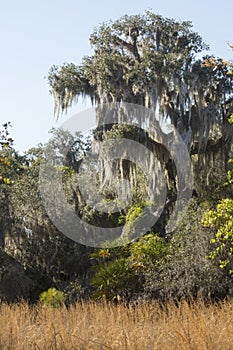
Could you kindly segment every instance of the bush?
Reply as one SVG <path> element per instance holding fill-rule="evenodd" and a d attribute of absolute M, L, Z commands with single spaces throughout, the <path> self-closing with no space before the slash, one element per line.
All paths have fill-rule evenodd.
<path fill-rule="evenodd" d="M 64 293 L 55 289 L 56 288 L 49 288 L 48 290 L 41 293 L 39 298 L 40 302 L 41 302 L 46 306 L 54 308 L 58 308 L 61 307 L 64 301 Z"/>
<path fill-rule="evenodd" d="M 202 223 L 204 227 L 212 227 L 215 232 L 215 237 L 210 241 L 214 246 L 214 250 L 212 250 L 209 257 L 216 260 L 219 264 L 220 268 L 226 268 L 230 275 L 233 273 L 233 263 L 232 259 L 233 253 L 233 200 L 227 198 L 221 200 L 217 205 L 216 209 L 206 211 L 203 216 Z"/>
<path fill-rule="evenodd" d="M 137 298 L 137 294 L 142 292 L 144 280 L 144 273 L 159 263 L 166 253 L 167 246 L 165 239 L 161 238 L 157 235 L 151 233 L 141 237 L 137 242 L 122 246 L 110 249 L 100 249 L 90 256 L 98 262 L 95 266 L 95 274 L 92 280 L 92 284 L 96 289 L 95 297 L 99 298 L 105 298 L 108 300 L 122 300 L 126 301 Z"/>
<path fill-rule="evenodd" d="M 154 298 L 162 300 L 187 298 L 192 297 L 200 297 L 206 299 L 212 298 L 215 299 L 220 299 L 225 297 L 231 293 L 232 283 L 230 276 L 223 270 L 221 270 L 216 262 L 208 258 L 212 248 L 210 242 L 214 235 L 211 229 L 204 229 L 201 223 L 201 219 L 203 214 L 204 209 L 198 206 L 198 203 L 193 202 L 170 241 L 170 245 L 166 256 L 160 265 L 156 266 L 147 273 L 145 277 L 145 283 L 144 287 L 147 298 Z"/>
<path fill-rule="evenodd" d="M 166 243 L 165 239 L 160 237 L 156 234 L 151 233 L 141 237 L 138 241 L 132 244 L 130 248 L 130 254 L 131 252 L 130 258 L 132 262 L 134 267 L 144 271 L 148 271 L 161 264 L 163 258 L 167 253 L 168 244 Z"/>
<path fill-rule="evenodd" d="M 135 271 L 129 259 L 125 258 L 119 258 L 109 263 L 103 264 L 95 274 L 92 280 L 92 284 L 96 289 L 95 297 L 99 299 L 104 298 L 108 300 L 119 301 L 121 300 L 124 301 L 128 300 L 140 287 L 140 285 L 136 277 Z"/>

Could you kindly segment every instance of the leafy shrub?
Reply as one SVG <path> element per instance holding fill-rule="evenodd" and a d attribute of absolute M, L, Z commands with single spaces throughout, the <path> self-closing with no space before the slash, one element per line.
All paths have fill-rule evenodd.
<path fill-rule="evenodd" d="M 40 302 L 41 302 L 46 306 L 54 308 L 58 308 L 61 307 L 64 301 L 64 293 L 60 291 L 56 290 L 56 288 L 49 288 L 48 290 L 41 293 L 39 298 Z"/>
<path fill-rule="evenodd" d="M 120 258 L 106 264 L 103 264 L 95 274 L 92 280 L 92 284 L 96 289 L 95 298 L 105 298 L 108 300 L 126 300 L 135 292 L 140 288 L 139 283 L 136 277 L 135 271 L 129 259 L 125 258 Z"/>
<path fill-rule="evenodd" d="M 92 280 L 92 284 L 96 289 L 96 297 L 100 298 L 104 297 L 108 300 L 127 300 L 132 297 L 135 299 L 136 295 L 142 292 L 143 284 L 144 280 L 143 273 L 154 267 L 161 260 L 165 253 L 167 247 L 164 239 L 152 233 L 140 238 L 137 242 L 127 245 L 110 249 L 100 249 L 91 255 L 97 262 L 95 275 Z"/>
<path fill-rule="evenodd" d="M 232 265 L 233 247 L 233 200 L 228 198 L 220 200 L 215 210 L 210 210 L 205 212 L 202 219 L 202 223 L 204 227 L 212 227 L 215 231 L 215 238 L 211 239 L 211 243 L 215 245 L 215 249 L 210 253 L 209 257 L 212 259 L 217 259 L 220 267 L 223 268 L 227 267 L 230 274 L 233 273 Z"/>
<path fill-rule="evenodd" d="M 130 207 L 125 217 L 125 225 L 124 229 L 123 236 L 127 236 L 131 241 L 138 238 L 138 232 L 145 232 L 145 223 L 146 223 L 150 222 L 152 215 L 150 211 L 150 209 L 152 205 L 150 202 L 138 202 Z"/>
<path fill-rule="evenodd" d="M 224 271 L 219 269 L 218 265 L 215 261 L 208 259 L 212 247 L 210 242 L 214 235 L 212 229 L 206 229 L 202 226 L 201 221 L 204 209 L 200 207 L 197 203 L 193 201 L 186 214 L 171 238 L 168 250 L 166 255 L 161 263 L 146 273 L 144 286 L 146 298 L 153 298 L 162 300 L 188 298 L 191 297 L 213 298 L 217 299 L 225 297 L 231 293 L 232 283 L 230 276 Z"/>
<path fill-rule="evenodd" d="M 168 246 L 164 239 L 155 234 L 151 233 L 141 237 L 138 241 L 132 244 L 130 248 L 131 255 L 130 257 L 132 261 L 134 267 L 147 271 L 154 267 L 160 263 L 162 258 L 166 255 L 167 247 Z"/>

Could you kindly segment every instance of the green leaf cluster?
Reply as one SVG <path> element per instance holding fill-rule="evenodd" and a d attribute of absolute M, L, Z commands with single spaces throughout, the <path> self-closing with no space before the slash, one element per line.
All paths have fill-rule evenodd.
<path fill-rule="evenodd" d="M 214 259 L 218 259 L 220 268 L 223 268 L 231 266 L 232 262 L 233 250 L 233 200 L 228 198 L 223 199 L 217 204 L 216 209 L 212 210 L 208 210 L 204 215 L 202 219 L 202 223 L 204 227 L 210 227 L 214 228 L 216 232 L 215 237 L 210 242 L 215 245 L 215 249 L 210 254 L 209 258 Z M 233 273 L 233 271 L 230 267 L 229 273 Z"/>
<path fill-rule="evenodd" d="M 53 308 L 57 308 L 61 307 L 64 301 L 64 293 L 60 291 L 59 291 L 55 288 L 49 288 L 48 290 L 41 293 L 39 299 L 45 306 Z"/>
<path fill-rule="evenodd" d="M 99 261 L 93 270 L 96 270 L 92 279 L 92 284 L 96 290 L 95 296 L 98 298 L 105 298 L 108 300 L 126 300 L 134 294 L 138 293 L 143 287 L 143 273 L 147 272 L 159 265 L 165 255 L 166 255 L 168 246 L 164 239 L 152 233 L 151 233 L 140 238 L 138 241 L 127 246 L 119 247 L 111 249 L 100 249 L 91 256 Z"/>

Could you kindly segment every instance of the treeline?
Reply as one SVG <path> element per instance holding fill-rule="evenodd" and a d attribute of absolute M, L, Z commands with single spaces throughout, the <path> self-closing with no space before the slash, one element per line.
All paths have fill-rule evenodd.
<path fill-rule="evenodd" d="M 222 197 L 216 197 L 213 191 L 207 198 L 193 197 L 184 216 L 180 220 L 179 224 L 175 231 L 167 235 L 158 230 L 162 223 L 155 224 L 151 231 L 129 244 L 117 247 L 95 248 L 87 247 L 70 240 L 56 228 L 50 220 L 44 208 L 39 192 L 39 175 L 40 163 L 44 156 L 44 150 L 42 146 L 30 150 L 21 157 L 13 147 L 13 141 L 8 134 L 9 125 L 5 124 L 1 134 L 1 149 L 0 153 L 1 171 L 0 201 L 1 255 L 0 286 L 1 300 L 13 301 L 23 298 L 32 302 L 37 301 L 41 293 L 51 287 L 63 292 L 67 304 L 83 299 L 103 299 L 126 302 L 155 299 L 162 301 L 192 297 L 208 299 L 221 299 L 232 296 L 232 233 L 233 203 L 231 199 L 224 199 L 231 186 L 231 172 L 226 173 L 226 183 L 216 183 L 217 193 L 222 193 Z M 76 195 L 78 182 L 75 167 L 79 155 L 83 156 L 90 146 L 90 141 L 78 134 L 74 137 L 65 132 L 62 137 L 70 137 L 74 146 L 73 157 L 68 158 L 66 165 L 57 166 L 62 175 L 67 201 L 71 203 L 77 212 L 80 205 Z M 112 217 L 112 223 L 126 224 L 129 233 L 139 218 L 145 205 L 139 192 L 137 201 L 124 213 Z M 104 225 L 106 218 L 90 211 L 88 208 L 82 208 L 82 219 Z M 222 198 L 222 207 L 217 211 L 216 206 Z M 52 130 L 55 135 L 61 131 Z M 218 232 L 224 229 L 224 233 Z"/>

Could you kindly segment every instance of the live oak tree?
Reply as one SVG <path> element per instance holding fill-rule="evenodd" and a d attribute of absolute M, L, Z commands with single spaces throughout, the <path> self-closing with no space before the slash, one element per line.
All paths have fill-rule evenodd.
<path fill-rule="evenodd" d="M 159 111 L 160 118 L 171 122 L 177 129 L 187 146 L 193 159 L 194 171 L 199 175 L 195 177 L 195 189 L 200 194 L 208 187 L 208 193 L 214 189 L 213 183 L 227 167 L 227 162 L 232 136 L 232 126 L 228 123 L 228 118 L 232 111 L 233 105 L 233 69 L 223 59 L 207 56 L 201 59 L 196 57 L 209 48 L 198 34 L 193 31 L 191 22 L 187 21 L 179 22 L 147 11 L 144 15 L 124 16 L 114 22 L 103 23 L 96 29 L 90 37 L 90 43 L 93 49 L 93 55 L 84 57 L 81 64 L 66 63 L 61 66 L 52 66 L 48 78 L 51 90 L 55 103 L 55 113 L 57 118 L 81 97 L 90 98 L 97 109 L 97 124 L 102 123 L 103 103 L 117 103 L 128 102 L 148 107 L 155 111 Z M 170 156 L 164 147 L 160 147 L 159 152 L 165 163 L 169 161 Z M 111 176 L 114 180 L 116 174 L 113 172 Z M 155 122 L 152 116 L 151 125 Z"/>

